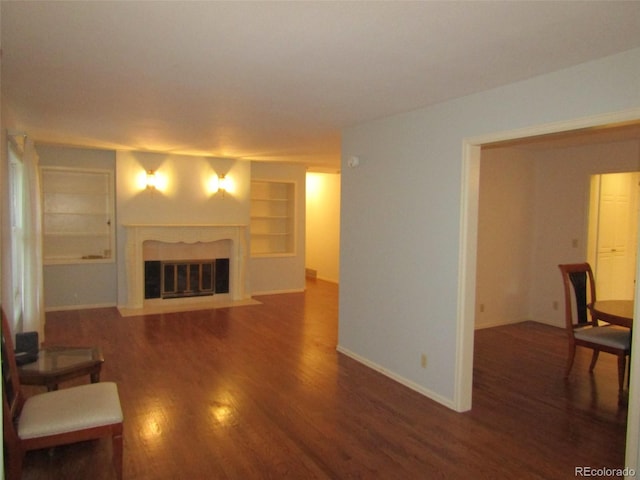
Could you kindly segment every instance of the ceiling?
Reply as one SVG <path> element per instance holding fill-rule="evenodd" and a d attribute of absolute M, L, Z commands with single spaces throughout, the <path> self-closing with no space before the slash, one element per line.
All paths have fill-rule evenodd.
<path fill-rule="evenodd" d="M 251 2 L 126 1 L 122 2 L 80 1 L 2 1 L 0 5 L 2 50 L 1 81 L 3 108 L 13 119 L 13 123 L 40 142 L 114 149 L 129 149 L 257 160 L 302 162 L 313 169 L 339 169 L 341 130 L 354 124 L 418 108 L 514 82 L 640 46 L 640 2 L 608 1 L 576 2 L 349 1 Z"/>

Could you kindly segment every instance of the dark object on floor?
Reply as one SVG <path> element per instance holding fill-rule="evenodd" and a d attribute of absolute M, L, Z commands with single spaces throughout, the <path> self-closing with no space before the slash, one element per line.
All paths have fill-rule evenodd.
<path fill-rule="evenodd" d="M 15 337 L 16 342 L 15 355 L 17 365 L 19 366 L 38 361 L 39 343 L 38 332 L 32 331 L 28 332 L 17 333 Z"/>

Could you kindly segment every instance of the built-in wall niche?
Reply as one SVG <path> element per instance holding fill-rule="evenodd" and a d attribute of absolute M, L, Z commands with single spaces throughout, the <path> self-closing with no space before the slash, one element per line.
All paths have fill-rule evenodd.
<path fill-rule="evenodd" d="M 113 173 L 108 170 L 95 170 L 61 167 L 42 166 L 41 175 L 43 225 L 43 259 L 45 264 L 85 263 L 114 262 L 115 229 L 113 224 L 114 198 Z"/>
<path fill-rule="evenodd" d="M 251 242 L 251 256 L 291 255 L 295 253 L 295 231 L 294 227 L 295 211 L 295 183 L 256 180 L 251 182 L 251 230 L 250 234 Z"/>

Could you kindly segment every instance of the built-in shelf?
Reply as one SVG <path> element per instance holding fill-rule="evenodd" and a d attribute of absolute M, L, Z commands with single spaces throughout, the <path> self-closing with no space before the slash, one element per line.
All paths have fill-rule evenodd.
<path fill-rule="evenodd" d="M 115 238 L 113 225 L 114 193 L 112 172 L 108 170 L 93 170 L 59 167 L 42 166 L 41 170 L 42 188 L 43 233 L 44 264 L 95 263 L 113 262 L 113 247 Z"/>
<path fill-rule="evenodd" d="M 251 256 L 263 256 L 287 254 L 294 254 L 295 240 L 294 224 L 295 206 L 295 183 L 256 180 L 251 182 Z"/>

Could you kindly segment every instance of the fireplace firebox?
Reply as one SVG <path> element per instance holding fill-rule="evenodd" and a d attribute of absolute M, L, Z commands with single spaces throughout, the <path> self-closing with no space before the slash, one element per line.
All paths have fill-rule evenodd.
<path fill-rule="evenodd" d="M 144 261 L 144 293 L 145 299 L 153 299 L 157 298 L 168 299 L 204 296 L 210 296 L 216 294 L 229 293 L 229 258 L 219 258 L 218 259 L 198 260 L 171 261 L 150 260 Z"/>
<path fill-rule="evenodd" d="M 125 254 L 123 258 L 126 277 L 122 283 L 123 289 L 119 294 L 124 300 L 118 306 L 122 312 L 136 314 L 142 309 L 151 308 L 162 308 L 165 312 L 175 308 L 182 308 L 191 305 L 206 303 L 243 302 L 251 297 L 247 293 L 248 229 L 246 225 L 221 224 L 122 224 L 125 231 Z M 214 296 L 197 296 L 164 300 L 156 291 L 156 298 L 145 298 L 145 261 L 162 261 L 174 263 L 199 263 L 199 259 L 228 259 L 228 293 L 217 295 L 225 289 L 214 286 Z"/>

